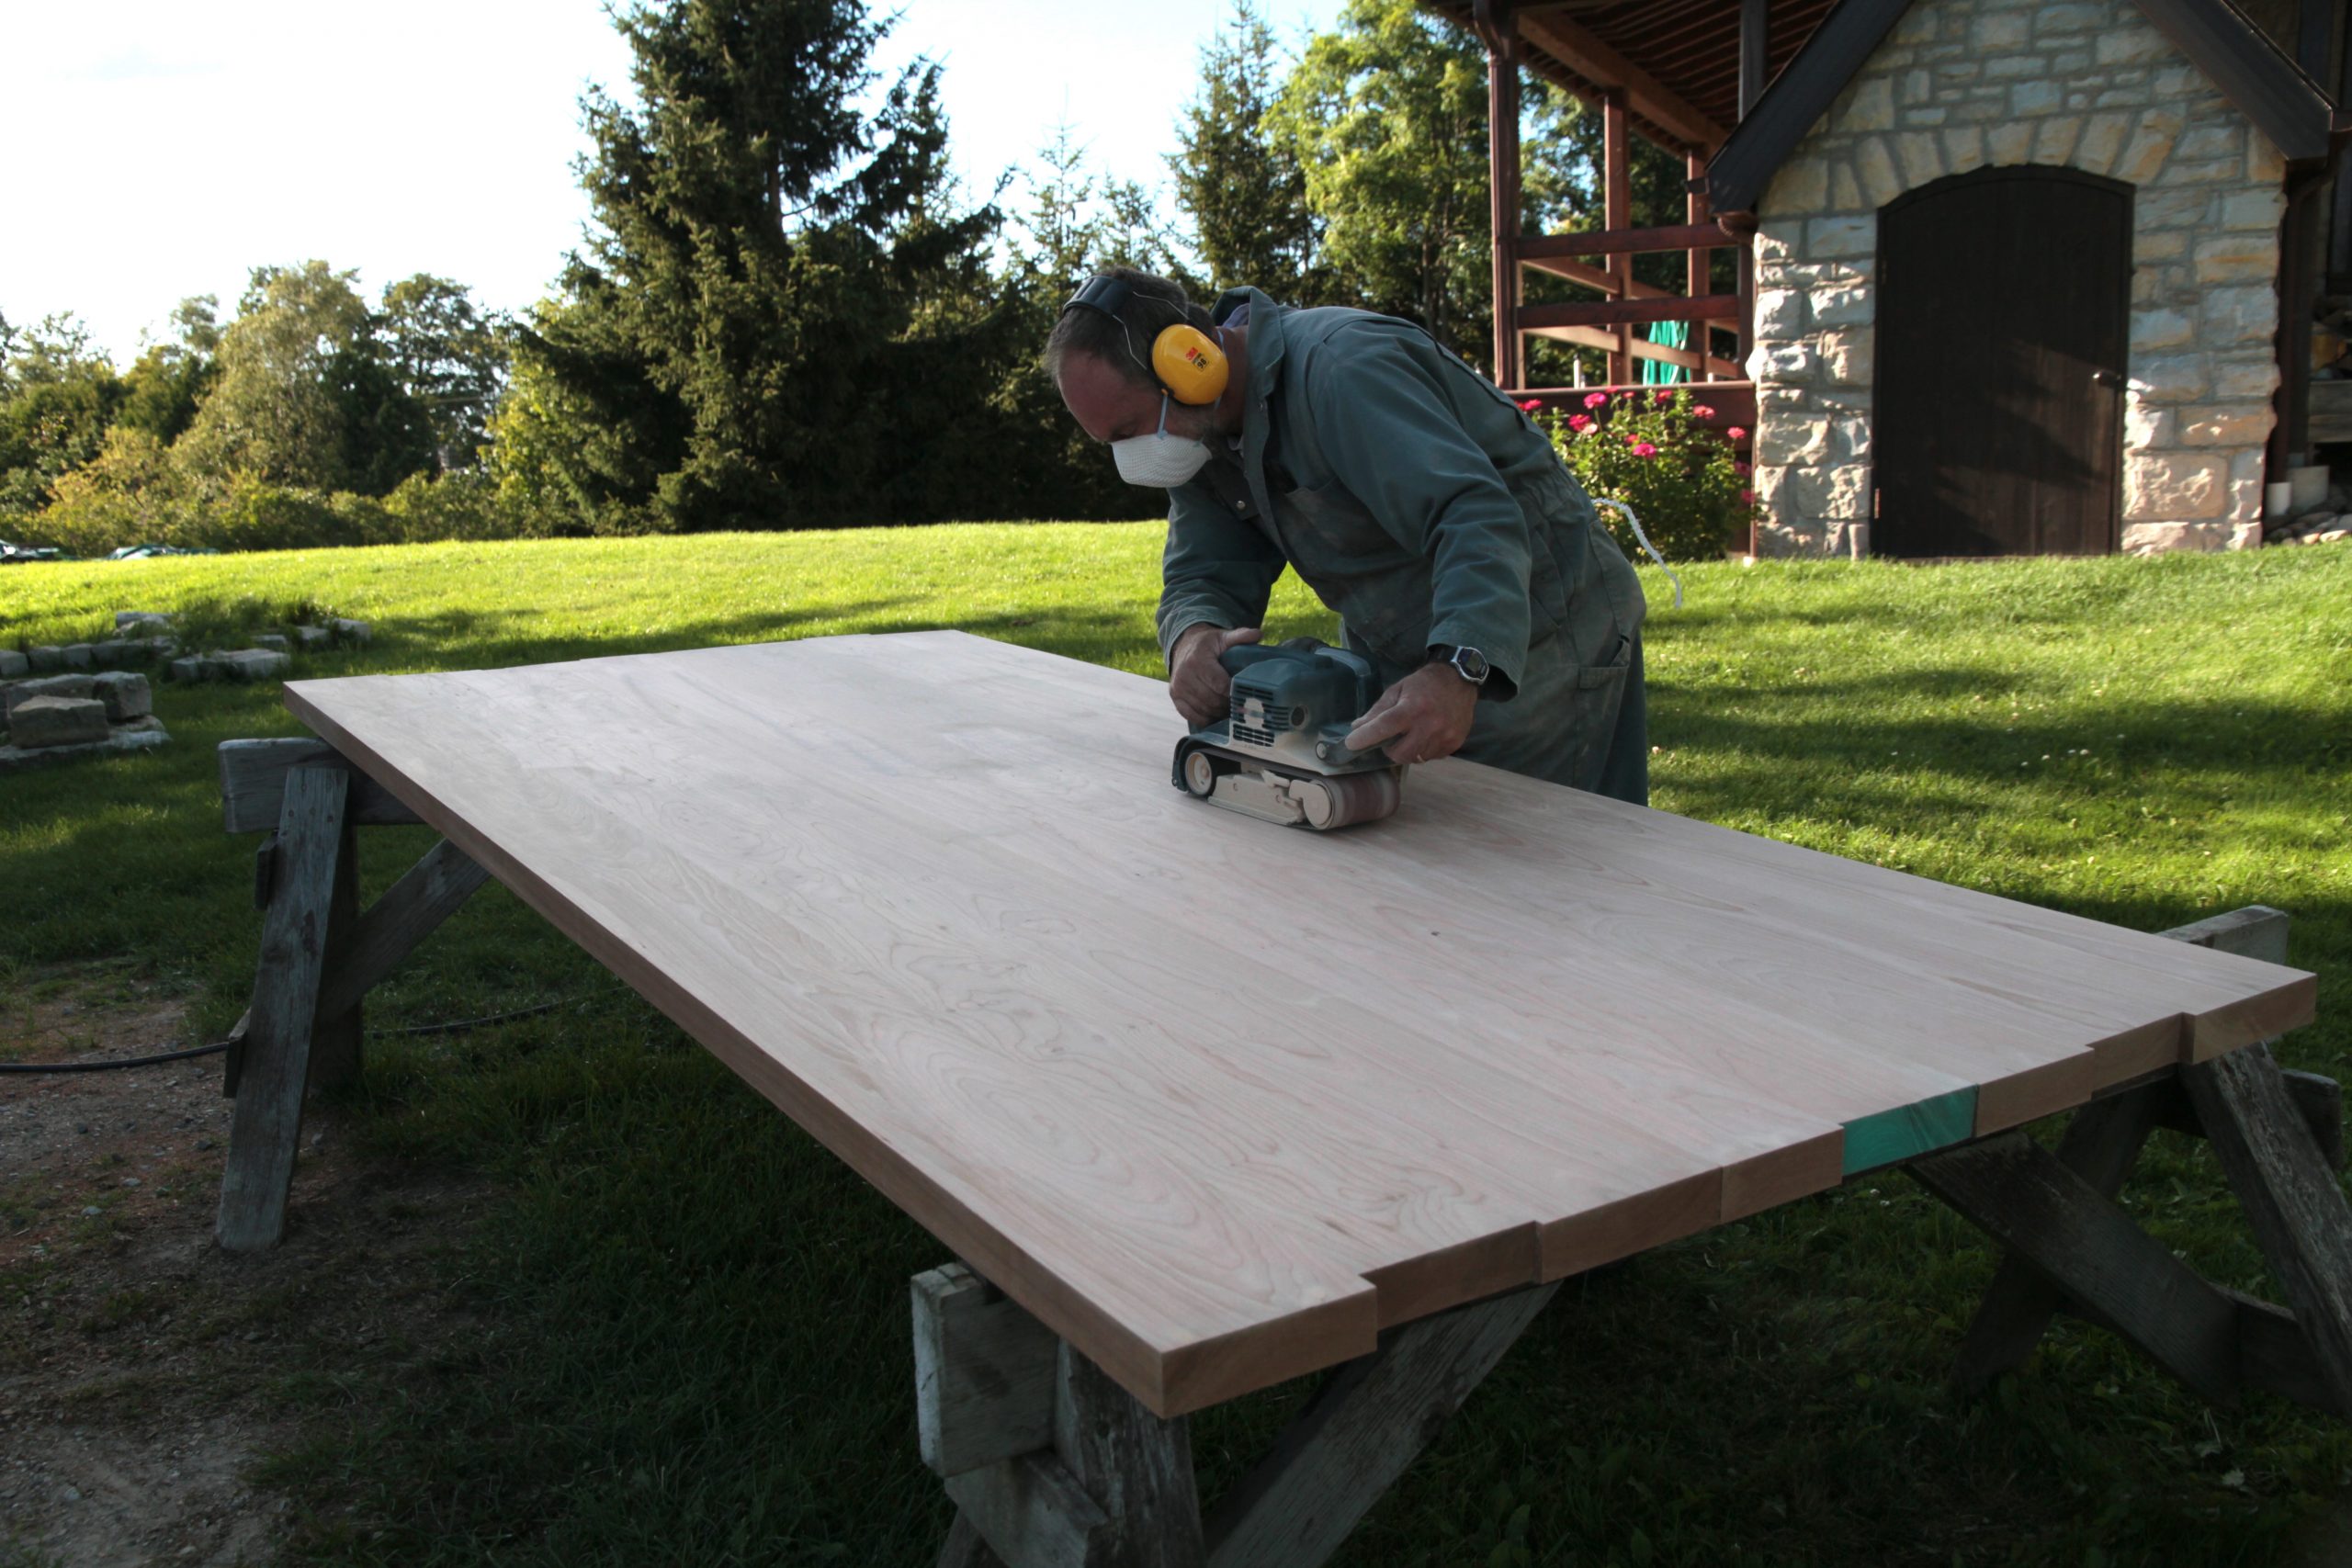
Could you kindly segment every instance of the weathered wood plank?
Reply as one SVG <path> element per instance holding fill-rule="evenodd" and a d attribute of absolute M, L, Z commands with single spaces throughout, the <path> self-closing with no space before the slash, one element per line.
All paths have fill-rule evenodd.
<path fill-rule="evenodd" d="M 334 982 L 347 962 L 358 921 L 357 893 L 358 858 L 357 828 L 346 816 L 341 829 L 320 984 L 321 993 L 312 1030 L 307 1091 L 334 1091 L 357 1083 L 363 1069 L 364 1036 L 361 998 L 365 988 L 337 987 Z"/>
<path fill-rule="evenodd" d="M 449 841 L 442 839 L 356 920 L 349 941 L 330 969 L 321 1007 L 322 1016 L 334 1016 L 345 1008 L 356 1008 L 368 991 L 385 978 L 426 937 L 490 878 L 486 870 Z"/>
<path fill-rule="evenodd" d="M 2051 1280 L 2210 1402 L 2234 1406 L 2240 1385 L 2234 1307 L 2096 1189 L 2022 1133 L 2010 1133 L 1915 1161 L 1908 1168 L 1929 1190 Z"/>
<path fill-rule="evenodd" d="M 1002 1562 L 989 1546 L 968 1516 L 959 1508 L 937 1561 L 937 1568 L 1003 1568 Z"/>
<path fill-rule="evenodd" d="M 923 1461 L 944 1479 L 1052 1445 L 1053 1440 L 1057 1357 L 1056 1337 L 1034 1317 L 959 1264 L 918 1274 L 911 1282 L 919 1441 Z"/>
<path fill-rule="evenodd" d="M 2023 1364 L 2047 1329 L 2051 1317 L 2065 1303 L 2065 1296 L 2045 1274 L 2014 1253 L 2005 1256 L 1962 1340 L 1955 1368 L 1955 1380 L 1963 1387 L 1978 1386 Z M 2162 1094 L 2175 1086 L 2168 1082 L 2129 1090 L 2090 1102 L 2075 1115 L 2061 1138 L 2056 1159 L 2101 1197 L 2113 1198 L 2132 1167 L 2155 1120 Z"/>
<path fill-rule="evenodd" d="M 2347 1163 L 2342 1109 L 2343 1090 L 2335 1079 L 2313 1072 L 2281 1068 L 2281 1079 L 2298 1114 L 2330 1169 L 2342 1170 Z M 2148 1087 L 2156 1105 L 2156 1126 L 2202 1139 L 2206 1134 L 2184 1087 L 2176 1077 Z"/>
<path fill-rule="evenodd" d="M 217 753 L 226 831 L 232 834 L 266 830 L 277 823 L 287 775 L 296 767 L 332 765 L 348 769 L 354 775 L 347 818 L 358 825 L 413 825 L 424 820 L 379 784 L 356 769 L 326 742 L 304 738 L 232 739 L 220 744 Z"/>
<path fill-rule="evenodd" d="M 2339 1405 L 2352 1409 L 2352 1211 L 2336 1179 L 2309 1135 L 2267 1047 L 2257 1044 L 2183 1069 L 2182 1079 L 2200 1122 L 2315 1359 L 2329 1393 Z"/>
<path fill-rule="evenodd" d="M 1118 1568 L 1203 1568 L 1205 1554 L 1187 1417 L 1159 1417 L 1081 1354 L 1064 1342 L 1059 1348 L 1055 1407 L 1055 1444 L 1065 1463 L 1113 1522 L 1114 1547 L 1109 1562 Z M 1019 1558 L 1006 1556 L 1018 1568 L 1025 1568 Z"/>
<path fill-rule="evenodd" d="M 2252 905 L 2160 932 L 2164 937 L 2199 946 L 2281 964 L 2287 964 L 2290 917 L 2285 912 L 2265 906 Z"/>
<path fill-rule="evenodd" d="M 265 915 L 251 1021 L 245 1039 L 216 1226 L 216 1238 L 229 1251 L 252 1251 L 274 1246 L 282 1236 L 286 1201 L 299 1141 L 302 1106 L 345 829 L 349 775 L 339 767 L 308 766 L 293 769 L 286 777 L 278 829 L 280 867 L 271 905 Z"/>
<path fill-rule="evenodd" d="M 945 1488 L 959 1508 L 958 1525 L 967 1525 L 981 1543 L 1012 1568 L 1114 1568 L 1116 1542 L 1114 1522 L 1054 1452 L 1043 1450 L 946 1479 Z M 948 1544 L 957 1544 L 953 1529 Z"/>
<path fill-rule="evenodd" d="M 1410 1323 L 1384 1336 L 1378 1350 L 1335 1371 L 1262 1460 L 1211 1510 L 1206 1526 L 1210 1568 L 1309 1568 L 1327 1560 L 1555 1296 L 1556 1282 Z"/>
<path fill-rule="evenodd" d="M 2219 1293 L 2233 1303 L 2237 1313 L 2241 1371 L 2246 1384 L 2338 1418 L 2352 1419 L 2352 1407 L 2345 1404 L 2332 1393 L 2308 1336 L 2288 1308 L 2218 1285 Z"/>

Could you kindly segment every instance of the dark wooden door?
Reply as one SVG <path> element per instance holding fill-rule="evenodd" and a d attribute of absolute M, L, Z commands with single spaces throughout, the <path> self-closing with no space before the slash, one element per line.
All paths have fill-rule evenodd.
<path fill-rule="evenodd" d="M 2131 280 L 2132 187 L 2058 169 L 1997 169 L 1940 180 L 1898 198 L 1881 212 L 1875 366 L 1873 553 L 1903 557 L 2106 553 L 2118 546 L 2122 400 Z"/>

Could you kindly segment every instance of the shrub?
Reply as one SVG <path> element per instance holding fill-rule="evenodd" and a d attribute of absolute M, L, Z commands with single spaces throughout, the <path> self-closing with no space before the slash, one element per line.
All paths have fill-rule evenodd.
<path fill-rule="evenodd" d="M 1534 404 L 1524 405 L 1546 430 L 1566 464 L 1594 497 L 1622 502 L 1635 512 L 1651 540 L 1668 559 L 1715 559 L 1743 537 L 1755 507 L 1746 464 L 1737 461 L 1729 441 L 1702 423 L 1701 406 L 1690 388 L 1590 392 L 1582 409 L 1540 415 Z M 1629 556 L 1638 556 L 1638 545 L 1621 515 L 1603 506 L 1600 515 Z"/>

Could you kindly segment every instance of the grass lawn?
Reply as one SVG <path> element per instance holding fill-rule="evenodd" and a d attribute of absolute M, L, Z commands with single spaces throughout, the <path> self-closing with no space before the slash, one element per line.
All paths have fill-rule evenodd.
<path fill-rule="evenodd" d="M 396 1361 L 328 1345 L 271 1392 L 302 1431 L 262 1479 L 292 1499 L 294 1560 L 416 1563 L 928 1563 L 947 1522 L 943 1495 L 915 1456 L 905 1281 L 944 1251 L 631 994 L 495 886 L 486 890 L 370 1000 L 369 1025 L 390 1030 L 559 1000 L 557 1009 L 461 1034 L 384 1034 L 343 1115 L 374 1157 L 478 1172 L 495 1199 L 453 1238 L 442 1290 L 471 1326 L 425 1357 Z M 1907 1178 L 1885 1174 L 1651 1254 L 1566 1293 L 1341 1554 L 1354 1564 L 2245 1563 L 2281 1562 L 2352 1481 L 2352 1433 L 2259 1395 L 2238 1413 L 2212 1412 L 2101 1333 L 2062 1325 L 2027 1371 L 1972 1401 L 1942 1381 L 1991 1253 Z M 1688 569 L 1689 608 L 1654 611 L 1647 647 L 1657 806 L 1849 856 L 2151 931 L 2256 901 L 2293 914 L 2295 963 L 2321 971 L 2323 1021 L 2280 1048 L 2286 1062 L 2341 1075 L 2352 1059 L 2343 988 L 2351 976 L 2352 553 L 2322 547 L 2222 558 Z M 0 574 L 0 643 L 87 637 L 120 609 L 172 610 L 216 625 L 297 601 L 374 622 L 374 647 L 308 657 L 304 675 L 464 668 L 833 633 L 954 626 L 1121 668 L 1158 672 L 1149 619 L 1159 536 L 1154 525 L 1037 525 L 658 540 L 481 544 L 23 568 Z M 188 997 L 195 1038 L 218 1038 L 242 1008 L 256 943 L 249 842 L 220 832 L 210 751 L 220 739 L 293 731 L 274 687 L 162 688 L 156 703 L 175 742 L 149 756 L 0 779 L 0 993 L 89 960 L 130 957 L 147 982 Z M 2276 1293 L 2205 1150 L 2162 1133 L 2126 1197 L 2156 1233 L 2218 1281 Z M 1293 1385 L 1195 1421 L 1204 1490 L 1228 1481 L 1304 1391 Z M 369 897 L 430 842 L 421 829 L 364 834 Z M 1273 616 L 1277 635 L 1329 628 L 1324 613 L 1287 581 Z M 0 1275 L 0 1303 L 28 1299 L 54 1258 Z"/>

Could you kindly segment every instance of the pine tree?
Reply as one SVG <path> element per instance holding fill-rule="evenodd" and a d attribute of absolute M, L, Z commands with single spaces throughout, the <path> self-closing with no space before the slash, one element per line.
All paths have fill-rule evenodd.
<path fill-rule="evenodd" d="M 1318 303 L 1322 288 L 1315 272 L 1317 225 L 1307 201 L 1306 180 L 1291 141 L 1272 134 L 1265 120 L 1280 89 L 1272 30 L 1250 0 L 1236 0 L 1230 21 L 1203 47 L 1199 91 L 1183 108 L 1178 132 L 1182 152 L 1167 160 L 1175 178 L 1177 203 L 1193 222 L 1193 245 L 1216 289 L 1249 284 L 1286 303 Z"/>

